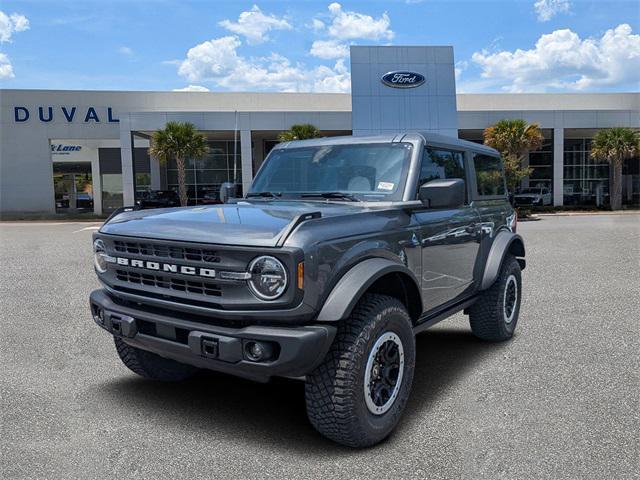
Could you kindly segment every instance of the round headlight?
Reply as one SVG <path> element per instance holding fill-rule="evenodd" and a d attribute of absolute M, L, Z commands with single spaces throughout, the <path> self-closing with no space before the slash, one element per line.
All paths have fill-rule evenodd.
<path fill-rule="evenodd" d="M 259 298 L 263 300 L 274 300 L 283 294 L 287 286 L 287 274 L 284 265 L 276 258 L 269 256 L 261 256 L 253 259 L 249 266 L 249 270 L 251 277 L 248 282 L 253 293 Z"/>
<path fill-rule="evenodd" d="M 100 273 L 105 273 L 107 270 L 107 261 L 106 259 L 107 255 L 106 248 L 102 240 L 99 239 L 94 242 L 94 263 L 96 270 Z"/>

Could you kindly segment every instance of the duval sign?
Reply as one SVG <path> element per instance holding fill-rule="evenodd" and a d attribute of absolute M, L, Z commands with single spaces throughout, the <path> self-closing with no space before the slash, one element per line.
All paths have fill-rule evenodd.
<path fill-rule="evenodd" d="M 40 106 L 31 108 L 24 106 L 14 106 L 14 119 L 16 123 L 21 123 L 26 122 L 31 118 L 37 119 L 41 122 L 46 123 L 52 122 L 56 119 L 69 123 L 77 122 L 90 123 L 118 123 L 119 119 L 115 118 L 112 107 L 98 108 L 91 106 L 87 107 L 67 106 Z"/>
<path fill-rule="evenodd" d="M 425 83 L 425 77 L 421 74 L 409 71 L 391 71 L 382 76 L 381 80 L 383 84 L 393 88 L 415 88 Z"/>

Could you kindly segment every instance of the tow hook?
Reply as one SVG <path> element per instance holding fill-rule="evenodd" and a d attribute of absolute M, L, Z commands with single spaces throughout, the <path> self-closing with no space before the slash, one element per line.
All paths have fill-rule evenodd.
<path fill-rule="evenodd" d="M 134 318 L 126 315 L 117 314 L 104 309 L 99 306 L 94 304 L 92 306 L 92 310 L 94 321 L 100 326 L 114 335 L 118 336 L 131 338 L 135 336 L 137 332 L 137 326 Z"/>
<path fill-rule="evenodd" d="M 105 326 L 110 327 L 111 334 L 130 338 L 134 337 L 137 331 L 135 319 L 129 316 L 124 315 L 108 314 L 105 320 Z"/>

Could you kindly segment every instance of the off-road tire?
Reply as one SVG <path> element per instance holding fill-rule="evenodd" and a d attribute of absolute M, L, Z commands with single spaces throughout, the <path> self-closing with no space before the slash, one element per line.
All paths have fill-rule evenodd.
<path fill-rule="evenodd" d="M 156 354 L 136 348 L 127 344 L 121 339 L 114 336 L 114 340 L 117 352 L 124 365 L 137 374 L 146 378 L 160 381 L 173 382 L 185 380 L 194 375 L 199 370 L 195 367 L 164 358 Z"/>
<path fill-rule="evenodd" d="M 504 259 L 497 279 L 491 287 L 483 292 L 480 297 L 469 310 L 469 319 L 472 332 L 478 338 L 489 341 L 505 341 L 512 337 L 517 324 L 521 302 L 522 285 L 521 280 L 521 270 L 518 261 L 511 255 L 507 254 Z M 508 323 L 505 311 L 505 290 L 507 286 L 508 279 L 513 276 L 517 286 L 516 299 L 512 320 Z"/>
<path fill-rule="evenodd" d="M 352 447 L 367 447 L 378 443 L 387 437 L 397 424 L 404 410 L 411 388 L 415 364 L 415 341 L 411 320 L 404 305 L 395 298 L 377 294 L 366 294 L 358 304 L 349 318 L 338 325 L 338 331 L 333 343 L 322 364 L 306 377 L 305 393 L 307 413 L 311 423 L 322 435 L 338 443 Z M 394 401 L 386 412 L 380 415 L 371 413 L 366 403 L 364 385 L 366 368 L 370 352 L 378 339 L 387 332 L 394 334 L 402 341 L 404 364 L 400 386 Z"/>

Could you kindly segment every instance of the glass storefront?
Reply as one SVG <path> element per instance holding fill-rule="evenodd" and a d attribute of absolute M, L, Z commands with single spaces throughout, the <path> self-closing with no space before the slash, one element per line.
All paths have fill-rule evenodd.
<path fill-rule="evenodd" d="M 76 213 L 93 212 L 94 204 L 91 167 L 91 162 L 53 162 L 53 177 L 56 213 Z"/>
<path fill-rule="evenodd" d="M 98 153 L 100 169 L 102 196 L 102 211 L 107 214 L 123 206 L 123 188 L 122 175 L 121 156 L 119 148 L 100 148 Z"/>
<path fill-rule="evenodd" d="M 589 205 L 602 206 L 609 203 L 609 165 L 599 160 L 592 159 L 590 155 L 591 147 L 591 138 L 580 138 L 576 139 L 564 139 L 564 205 Z"/>
<path fill-rule="evenodd" d="M 625 206 L 636 207 L 640 207 L 640 156 L 628 160 L 623 164 L 622 175 L 622 204 Z"/>
<path fill-rule="evenodd" d="M 553 147 L 553 131 L 544 129 L 543 133 L 545 138 L 542 147 L 538 150 L 529 153 L 529 165 L 533 170 L 529 178 L 529 187 L 547 188 L 553 194 L 553 158 L 554 154 Z"/>
<path fill-rule="evenodd" d="M 220 185 L 225 182 L 235 182 L 238 188 L 237 195 L 242 195 L 242 175 L 240 142 L 238 141 L 234 147 L 234 141 L 209 141 L 209 153 L 201 160 L 186 160 L 186 178 L 187 190 L 190 204 L 213 203 L 218 197 Z M 178 172 L 175 160 L 167 162 L 166 170 L 167 188 L 178 191 Z"/>

